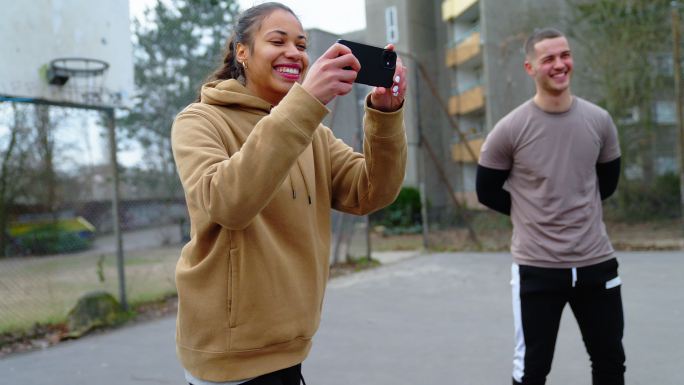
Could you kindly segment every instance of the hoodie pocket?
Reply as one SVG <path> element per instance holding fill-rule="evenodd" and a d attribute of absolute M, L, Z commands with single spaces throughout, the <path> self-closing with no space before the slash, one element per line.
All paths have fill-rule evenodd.
<path fill-rule="evenodd" d="M 249 258 L 233 258 L 232 271 L 232 304 L 229 317 L 230 329 L 230 351 L 252 351 L 275 345 L 288 343 L 298 340 L 308 340 L 314 335 L 320 321 L 319 307 L 321 298 L 320 291 L 312 287 L 313 282 L 309 284 L 301 282 L 300 276 L 283 273 L 289 268 L 272 260 L 279 258 L 254 255 Z"/>
<path fill-rule="evenodd" d="M 229 328 L 235 328 L 237 321 L 237 295 L 236 290 L 238 286 L 235 264 L 237 259 L 237 249 L 230 249 L 229 253 L 228 270 L 228 278 L 229 282 L 227 286 L 228 287 L 227 300 L 228 306 Z"/>

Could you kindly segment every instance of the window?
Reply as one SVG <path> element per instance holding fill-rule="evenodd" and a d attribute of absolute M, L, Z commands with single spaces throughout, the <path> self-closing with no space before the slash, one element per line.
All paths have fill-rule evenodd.
<path fill-rule="evenodd" d="M 638 107 L 635 106 L 628 110 L 628 111 L 625 115 L 617 119 L 618 123 L 621 124 L 625 125 L 634 124 L 638 122 L 639 122 L 640 116 L 640 112 Z"/>
<path fill-rule="evenodd" d="M 665 76 L 674 76 L 674 62 L 673 57 L 671 53 L 662 53 L 660 54 L 656 54 L 651 57 L 651 62 L 654 66 L 659 74 Z"/>
<path fill-rule="evenodd" d="M 676 123 L 676 117 L 675 104 L 673 100 L 663 100 L 655 102 L 655 122 L 662 124 L 672 124 Z"/>
<path fill-rule="evenodd" d="M 399 34 L 397 14 L 397 10 L 396 6 L 392 6 L 385 9 L 386 33 L 387 43 L 397 44 L 399 38 Z"/>

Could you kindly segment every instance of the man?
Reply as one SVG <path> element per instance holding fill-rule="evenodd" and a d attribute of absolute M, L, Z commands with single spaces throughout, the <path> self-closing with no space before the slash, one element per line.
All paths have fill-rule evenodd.
<path fill-rule="evenodd" d="M 476 186 L 479 202 L 512 218 L 513 227 L 511 250 L 513 256 L 512 277 L 513 308 L 516 341 L 514 357 L 513 384 L 544 384 L 550 369 L 561 316 L 565 303 L 569 304 L 579 325 L 592 365 L 593 385 L 624 384 L 623 315 L 618 265 L 602 219 L 602 202 L 616 190 L 620 168 L 620 152 L 615 125 L 607 112 L 594 104 L 573 95 L 570 90 L 570 81 L 573 70 L 573 59 L 566 36 L 554 29 L 541 29 L 534 32 L 525 43 L 525 70 L 535 82 L 536 94 L 497 123 L 483 145 L 478 167 Z"/>

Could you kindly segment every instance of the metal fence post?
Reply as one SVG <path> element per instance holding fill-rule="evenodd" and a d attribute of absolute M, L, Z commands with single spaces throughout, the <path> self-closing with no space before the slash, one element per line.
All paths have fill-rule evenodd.
<path fill-rule="evenodd" d="M 109 136 L 110 160 L 112 171 L 112 207 L 113 227 L 116 244 L 117 263 L 119 286 L 119 295 L 121 305 L 124 311 L 128 311 L 128 305 L 126 295 L 124 260 L 123 245 L 121 230 L 119 204 L 120 200 L 119 179 L 119 173 L 117 155 L 117 145 L 115 127 L 115 112 L 113 108 L 105 111 Z"/>

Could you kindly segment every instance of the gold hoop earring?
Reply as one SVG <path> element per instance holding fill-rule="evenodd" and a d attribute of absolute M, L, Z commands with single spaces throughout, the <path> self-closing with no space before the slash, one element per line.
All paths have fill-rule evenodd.
<path fill-rule="evenodd" d="M 242 61 L 240 64 L 243 66 L 244 70 L 247 70 L 248 68 L 246 61 Z"/>

